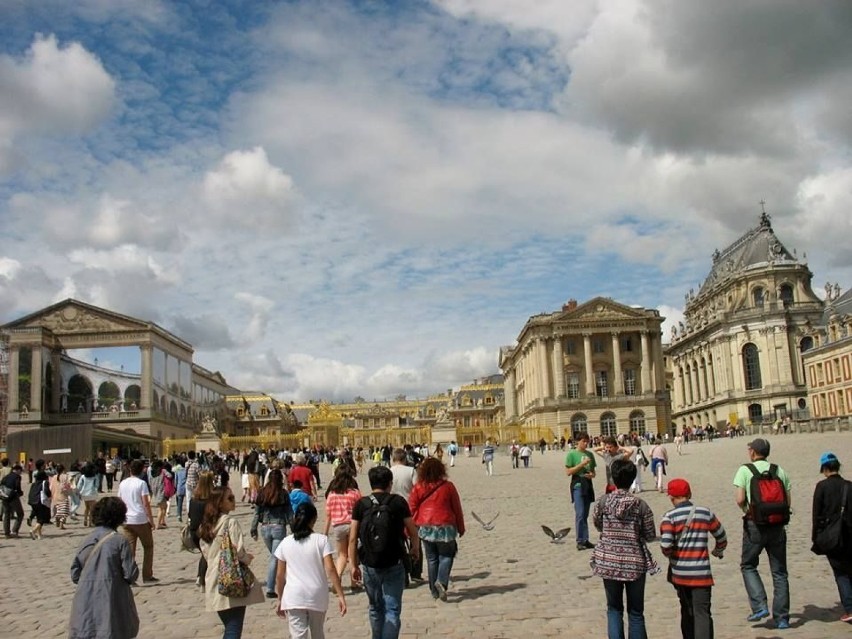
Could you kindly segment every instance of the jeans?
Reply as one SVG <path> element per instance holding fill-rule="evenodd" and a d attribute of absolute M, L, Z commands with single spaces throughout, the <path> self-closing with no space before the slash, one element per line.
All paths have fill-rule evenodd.
<path fill-rule="evenodd" d="M 714 631 L 711 610 L 711 603 L 712 587 L 688 587 L 675 585 L 680 604 L 681 624 L 681 631 L 683 639 L 713 639 Z"/>
<path fill-rule="evenodd" d="M 525 469 L 529 467 L 530 457 L 528 456 L 526 456 L 522 458 Z"/>
<path fill-rule="evenodd" d="M 397 639 L 400 633 L 401 623 L 400 619 L 405 578 L 405 571 L 401 561 L 395 565 L 388 568 L 375 568 L 367 566 L 362 566 L 363 581 L 369 603 L 369 617 L 372 639 Z"/>
<path fill-rule="evenodd" d="M 436 589 L 436 583 L 441 583 L 446 590 L 449 585 L 449 580 L 454 561 L 455 551 L 450 555 L 447 548 L 450 545 L 446 543 L 440 544 L 432 541 L 422 540 L 422 545 L 424 552 L 427 565 L 429 586 L 433 597 L 438 598 L 438 592 Z M 440 554 L 443 550 L 444 554 Z"/>
<path fill-rule="evenodd" d="M 644 594 L 646 575 L 642 575 L 638 580 L 626 582 L 604 579 L 604 586 L 607 603 L 607 639 L 624 639 L 623 616 L 624 608 L 623 593 L 626 592 L 628 619 L 628 639 L 647 639 L 644 616 Z"/>
<path fill-rule="evenodd" d="M 286 536 L 286 526 L 282 524 L 263 524 L 260 528 L 260 534 L 270 554 L 267 572 L 266 583 L 266 593 L 275 593 L 275 584 L 277 565 L 277 560 L 274 553 L 280 543 Z"/>
<path fill-rule="evenodd" d="M 224 626 L 224 631 L 221 639 L 241 639 L 246 611 L 246 606 L 240 606 L 234 608 L 218 611 L 218 614 Z"/>
<path fill-rule="evenodd" d="M 789 588 L 786 557 L 786 529 L 782 526 L 757 526 L 753 521 L 745 519 L 744 526 L 741 561 L 740 566 L 752 613 L 768 609 L 767 594 L 757 568 L 761 552 L 765 549 L 768 555 L 773 583 L 773 595 L 772 614 L 775 622 L 789 619 Z"/>
<path fill-rule="evenodd" d="M 590 501 L 586 499 L 583 490 L 582 484 L 578 481 L 574 486 L 572 490 L 574 501 L 576 538 L 578 543 L 589 542 L 589 532 L 588 521 L 590 506 Z"/>
<path fill-rule="evenodd" d="M 18 535 L 24 518 L 24 511 L 19 497 L 15 497 L 3 503 L 3 522 L 4 534 L 7 536 L 11 534 Z M 14 516 L 16 522 L 12 528 L 11 520 Z"/>
<path fill-rule="evenodd" d="M 183 521 L 184 504 L 185 500 L 185 495 L 176 495 L 176 507 L 178 515 L 178 521 L 181 522 Z"/>
<path fill-rule="evenodd" d="M 837 586 L 841 602 L 845 613 L 852 614 L 852 574 L 844 569 L 841 561 L 837 559 L 827 558 L 832 569 Z"/>

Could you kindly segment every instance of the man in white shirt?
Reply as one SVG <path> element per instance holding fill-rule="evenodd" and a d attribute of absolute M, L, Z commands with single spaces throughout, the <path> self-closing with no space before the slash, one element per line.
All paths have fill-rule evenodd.
<path fill-rule="evenodd" d="M 130 543 L 132 553 L 135 559 L 136 543 L 137 539 L 141 540 L 143 551 L 143 558 L 142 579 L 144 583 L 160 581 L 153 574 L 153 518 L 150 501 L 150 495 L 148 485 L 140 477 L 145 467 L 141 460 L 133 460 L 130 464 L 130 470 L 131 476 L 122 480 L 118 489 L 118 496 L 125 504 L 127 508 L 127 514 L 126 521 L 123 527 L 123 533 Z"/>
<path fill-rule="evenodd" d="M 391 493 L 401 496 L 408 502 L 411 491 L 416 480 L 416 469 L 406 464 L 407 455 L 405 449 L 397 448 L 392 451 L 391 462 L 391 470 L 393 478 Z M 423 559 L 422 551 L 416 560 L 404 560 L 409 578 L 418 581 L 422 580 Z M 409 546 L 413 540 L 407 539 L 406 541 Z M 419 544 L 419 539 L 413 542 Z"/>

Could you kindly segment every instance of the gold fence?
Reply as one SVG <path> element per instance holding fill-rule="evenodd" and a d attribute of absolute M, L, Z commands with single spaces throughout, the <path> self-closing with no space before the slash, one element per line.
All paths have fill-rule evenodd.
<path fill-rule="evenodd" d="M 516 424 L 496 425 L 488 427 L 456 427 L 457 442 L 462 445 L 468 442 L 475 446 L 484 444 L 487 438 L 493 442 L 506 443 L 514 440 L 520 443 L 536 444 L 543 438 L 548 444 L 553 441 L 554 435 L 552 429 L 546 427 L 528 426 L 522 426 Z"/>

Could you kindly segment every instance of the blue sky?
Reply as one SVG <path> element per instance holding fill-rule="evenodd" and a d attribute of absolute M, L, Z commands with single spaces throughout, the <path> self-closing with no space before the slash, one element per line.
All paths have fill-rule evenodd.
<path fill-rule="evenodd" d="M 426 395 L 496 372 L 498 347 L 512 342 L 529 316 L 598 295 L 658 309 L 677 322 L 685 293 L 707 276 L 712 254 L 755 225 L 764 198 L 782 242 L 807 257 L 817 281 L 852 282 L 852 263 L 846 243 L 851 231 L 852 53 L 849 4 L 838 1 L 807 8 L 792 0 L 717 3 L 469 0 L 400 3 L 48 1 L 0 3 L 0 293 L 0 321 L 4 322 L 69 296 L 157 322 L 195 345 L 198 363 L 222 371 L 232 384 L 293 400 Z"/>

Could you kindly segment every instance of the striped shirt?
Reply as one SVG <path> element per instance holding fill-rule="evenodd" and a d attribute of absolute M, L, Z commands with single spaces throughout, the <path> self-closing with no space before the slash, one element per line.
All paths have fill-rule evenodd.
<path fill-rule="evenodd" d="M 344 494 L 330 492 L 326 498 L 326 514 L 332 526 L 346 524 L 351 522 L 353 506 L 363 497 L 359 490 L 349 489 Z"/>
<path fill-rule="evenodd" d="M 718 518 L 708 508 L 696 506 L 693 518 L 688 529 L 681 535 L 693 505 L 690 501 L 686 501 L 664 514 L 660 526 L 660 548 L 664 555 L 669 557 L 671 569 L 671 582 L 675 585 L 691 587 L 710 587 L 715 584 L 712 577 L 709 553 L 709 538 L 712 533 L 716 541 L 716 547 L 720 552 L 727 547 L 726 532 Z"/>

